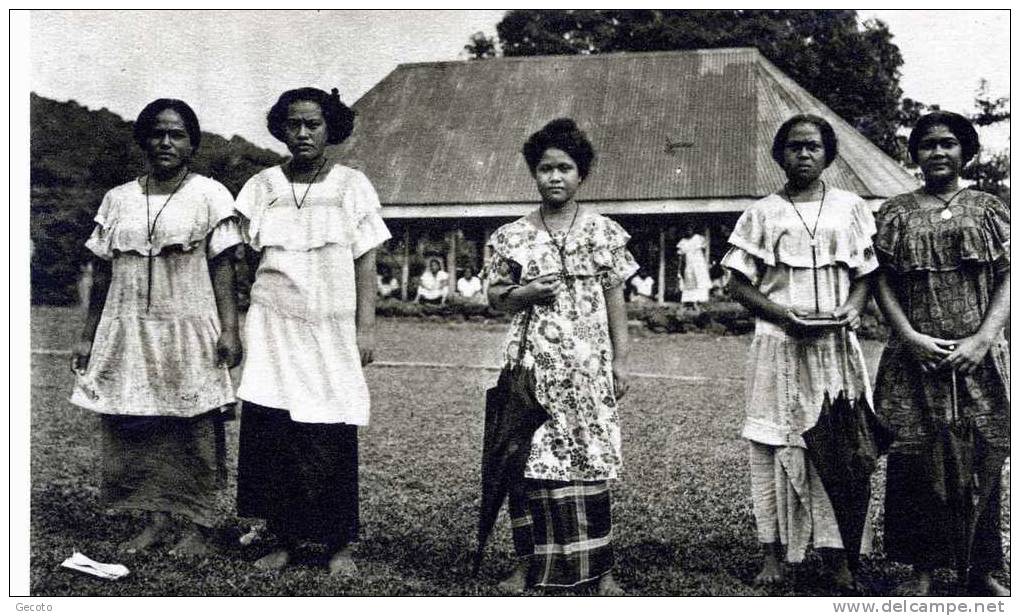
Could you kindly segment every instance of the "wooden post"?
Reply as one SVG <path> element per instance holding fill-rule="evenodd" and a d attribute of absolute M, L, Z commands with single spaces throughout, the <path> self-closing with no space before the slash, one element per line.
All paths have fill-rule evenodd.
<path fill-rule="evenodd" d="M 666 267 L 666 250 L 665 227 L 660 225 L 659 232 L 659 251 L 657 301 L 659 305 L 665 304 L 665 289 Z"/>
<path fill-rule="evenodd" d="M 456 271 L 457 243 L 458 230 L 454 229 L 447 232 L 447 262 L 448 284 L 448 294 L 447 299 L 452 299 L 456 287 L 457 274 Z"/>
<path fill-rule="evenodd" d="M 410 221 L 405 221 L 403 225 L 404 229 L 401 268 L 401 300 L 406 302 L 408 299 L 409 273 L 410 243 Z"/>

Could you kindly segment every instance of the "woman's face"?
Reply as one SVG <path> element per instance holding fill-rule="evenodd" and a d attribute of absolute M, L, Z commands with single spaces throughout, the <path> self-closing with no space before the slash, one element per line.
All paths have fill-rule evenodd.
<path fill-rule="evenodd" d="M 437 273 L 440 269 L 439 263 L 436 261 L 430 261 L 429 264 L 429 269 L 433 274 Z"/>
<path fill-rule="evenodd" d="M 285 142 L 295 161 L 308 163 L 317 160 L 324 155 L 328 130 L 326 122 L 320 106 L 312 101 L 297 101 L 289 105 L 284 127 Z"/>
<path fill-rule="evenodd" d="M 799 123 L 792 127 L 787 136 L 783 151 L 783 168 L 789 180 L 797 184 L 806 185 L 819 178 L 826 166 L 826 153 L 821 134 L 817 126 L 811 123 Z"/>
<path fill-rule="evenodd" d="M 581 183 L 581 178 L 577 165 L 571 156 L 562 150 L 555 148 L 549 148 L 544 152 L 535 169 L 534 177 L 543 202 L 555 205 L 567 203 L 572 199 Z"/>
<path fill-rule="evenodd" d="M 158 175 L 171 176 L 189 162 L 194 149 L 184 122 L 179 113 L 172 109 L 166 109 L 157 114 L 146 142 L 147 156 L 151 166 Z"/>
<path fill-rule="evenodd" d="M 962 169 L 962 145 L 953 132 L 945 125 L 937 124 L 929 128 L 918 141 L 916 161 L 925 177 L 926 181 L 951 181 L 958 177 Z"/>

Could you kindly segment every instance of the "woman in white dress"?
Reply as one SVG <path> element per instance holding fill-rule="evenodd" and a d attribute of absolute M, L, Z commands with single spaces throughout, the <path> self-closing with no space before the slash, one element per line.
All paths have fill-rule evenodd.
<path fill-rule="evenodd" d="M 240 516 L 264 518 L 281 544 L 255 563 L 261 569 L 278 569 L 287 565 L 298 542 L 316 542 L 328 546 L 331 573 L 352 574 L 356 571 L 350 552 L 359 530 L 357 427 L 369 424 L 369 393 L 361 367 L 372 361 L 376 275 L 375 248 L 389 237 L 375 190 L 363 173 L 331 161 L 325 145 L 341 143 L 353 131 L 353 112 L 341 103 L 335 88 L 331 94 L 314 88 L 302 88 L 285 92 L 267 115 L 268 131 L 286 144 L 292 156 L 289 161 L 256 174 L 246 183 L 235 202 L 247 244 L 260 255 L 245 326 L 247 356 L 238 395 L 243 400 L 239 451 L 237 507 Z"/>
<path fill-rule="evenodd" d="M 242 242 L 229 191 L 219 183 L 189 170 L 188 164 L 202 136 L 195 113 L 183 100 L 159 99 L 146 106 L 134 124 L 134 138 L 148 157 L 149 173 L 107 192 L 95 217 L 96 226 L 86 245 L 93 253 L 93 283 L 88 294 L 88 311 L 83 332 L 72 353 L 72 369 L 78 374 L 70 402 L 101 414 L 104 496 L 110 508 L 149 512 L 151 521 L 141 533 L 119 546 L 128 553 L 145 550 L 167 539 L 172 515 L 183 517 L 189 528 L 171 552 L 182 556 L 208 553 L 207 530 L 215 524 L 215 498 L 225 479 L 222 407 L 235 403 L 229 368 L 239 364 L 241 351 L 237 327 L 235 279 L 231 248 Z"/>
<path fill-rule="evenodd" d="M 741 435 L 749 441 L 751 494 L 758 538 L 764 549 L 764 564 L 755 582 L 774 583 L 783 579 L 781 546 L 788 562 L 802 562 L 808 543 L 822 550 L 832 569 L 837 590 L 856 590 L 856 584 L 849 569 L 831 501 L 813 465 L 807 457 L 802 433 L 816 424 L 826 391 L 872 396 L 862 351 L 853 331 L 839 331 L 842 327 L 856 328 L 869 295 L 869 275 L 879 267 L 871 239 L 875 233 L 874 219 L 864 200 L 852 193 L 829 186 L 819 177 L 836 156 L 838 143 L 832 127 L 821 117 L 798 114 L 783 124 L 774 138 L 772 156 L 788 177 L 782 189 L 750 205 L 737 222 L 722 264 L 731 270 L 730 292 L 756 316 L 755 336 L 749 352 L 746 388 L 746 416 Z M 816 313 L 833 318 L 829 323 L 805 318 Z"/>
<path fill-rule="evenodd" d="M 683 304 L 693 304 L 704 303 L 708 301 L 712 285 L 709 273 L 707 252 L 708 248 L 705 237 L 694 232 L 690 225 L 686 225 L 684 229 L 684 237 L 678 242 L 677 247 L 680 259 L 679 275 L 680 279 Z"/>

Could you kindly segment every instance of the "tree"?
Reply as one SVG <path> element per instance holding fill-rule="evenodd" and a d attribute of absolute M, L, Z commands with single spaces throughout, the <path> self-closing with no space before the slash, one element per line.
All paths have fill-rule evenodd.
<path fill-rule="evenodd" d="M 977 156 L 964 170 L 963 177 L 975 181 L 975 188 L 997 195 L 1008 203 L 1010 194 L 1008 183 L 1011 163 L 1009 150 L 994 152 L 984 157 L 979 149 Z M 990 98 L 987 80 L 981 78 L 975 97 L 974 105 L 977 112 L 969 117 L 978 128 L 988 127 L 1011 120 L 1010 103 L 1009 97 Z"/>
<path fill-rule="evenodd" d="M 860 23 L 854 10 L 528 10 L 510 10 L 496 27 L 502 49 L 505 56 L 584 54 L 750 46 L 757 47 L 763 55 L 890 155 L 897 156 L 901 89 L 899 81 L 902 57 L 886 25 L 877 19 Z"/>
<path fill-rule="evenodd" d="M 469 37 L 469 43 L 464 46 L 464 50 L 470 57 L 470 59 L 483 59 L 495 57 L 497 52 L 494 38 L 485 34 L 484 32 L 478 31 Z"/>

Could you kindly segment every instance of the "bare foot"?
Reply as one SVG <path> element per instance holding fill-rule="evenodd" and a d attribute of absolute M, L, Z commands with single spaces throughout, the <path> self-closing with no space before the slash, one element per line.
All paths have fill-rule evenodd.
<path fill-rule="evenodd" d="M 274 551 L 262 557 L 255 562 L 255 567 L 263 571 L 277 571 L 283 569 L 290 562 L 290 554 L 289 550 L 281 548 Z"/>
<path fill-rule="evenodd" d="M 498 583 L 497 588 L 502 594 L 513 595 L 518 595 L 523 593 L 526 587 L 527 574 L 527 570 L 526 566 L 522 564 L 518 564 L 515 568 L 512 574 Z"/>
<path fill-rule="evenodd" d="M 899 585 L 893 590 L 893 595 L 898 596 L 921 596 L 923 597 L 930 596 L 931 576 L 931 572 L 920 571 L 916 571 L 914 579 Z"/>
<path fill-rule="evenodd" d="M 214 552 L 214 548 L 208 543 L 204 533 L 201 529 L 194 527 L 182 537 L 178 543 L 170 550 L 169 554 L 173 556 L 186 557 L 204 557 Z"/>
<path fill-rule="evenodd" d="M 839 550 L 830 557 L 830 567 L 832 572 L 834 585 L 836 591 L 842 594 L 860 594 L 862 590 L 849 568 L 847 559 L 843 551 Z"/>
<path fill-rule="evenodd" d="M 1001 597 L 1010 596 L 1010 590 L 1004 586 L 988 572 L 980 573 L 974 572 L 968 581 L 968 591 L 975 596 L 988 596 Z"/>
<path fill-rule="evenodd" d="M 349 545 L 337 551 L 331 558 L 329 562 L 329 570 L 331 575 L 350 577 L 356 576 L 358 572 L 357 567 L 353 559 L 352 549 Z"/>
<path fill-rule="evenodd" d="M 777 584 L 783 582 L 785 578 L 782 566 L 775 554 L 766 552 L 763 564 L 761 571 L 754 577 L 754 584 L 759 585 L 766 585 Z"/>
<path fill-rule="evenodd" d="M 134 537 L 120 544 L 118 550 L 124 553 L 131 554 L 145 551 L 150 548 L 159 543 L 164 539 L 169 526 L 169 517 L 164 513 L 153 513 L 149 525 Z"/>
<path fill-rule="evenodd" d="M 609 572 L 600 578 L 597 591 L 599 596 L 625 596 L 625 591 L 616 580 L 612 572 Z"/>

